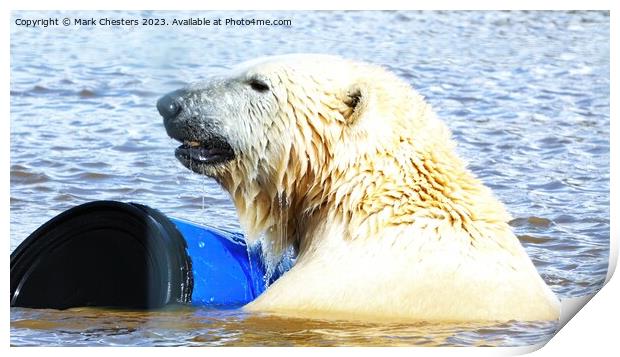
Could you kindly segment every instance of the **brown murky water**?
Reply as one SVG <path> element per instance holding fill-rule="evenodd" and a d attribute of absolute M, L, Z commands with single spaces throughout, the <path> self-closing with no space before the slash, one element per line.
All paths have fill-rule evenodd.
<path fill-rule="evenodd" d="M 77 204 L 103 199 L 140 202 L 177 217 L 232 230 L 240 229 L 232 205 L 216 184 L 183 168 L 173 157 L 174 142 L 167 138 L 154 102 L 162 94 L 237 63 L 260 56 L 294 52 L 326 52 L 383 64 L 400 75 L 426 96 L 453 131 L 461 156 L 467 158 L 473 171 L 504 201 L 515 218 L 511 223 L 544 279 L 561 298 L 591 294 L 601 288 L 607 269 L 609 246 L 609 16 L 599 12 L 422 12 L 217 13 L 123 12 L 119 13 L 79 13 L 79 17 L 218 17 L 291 18 L 293 27 L 158 28 L 154 27 L 27 28 L 11 25 L 11 250 L 46 220 Z M 441 324 L 382 325 L 278 318 L 198 307 L 171 307 L 161 311 L 143 312 L 99 309 L 43 310 L 11 308 L 11 345 L 197 345 L 204 346 L 237 345 L 383 345 L 527 345 L 548 339 L 557 327 L 553 323 Z M 13 17 L 78 17 L 77 13 L 14 13 Z"/>
<path fill-rule="evenodd" d="M 555 330 L 555 323 L 523 323 L 513 322 L 493 324 L 431 324 L 422 322 L 414 324 L 367 324 L 343 321 L 331 321 L 311 320 L 245 314 L 237 310 L 215 310 L 176 306 L 159 311 L 139 312 L 84 308 L 76 308 L 65 311 L 21 309 L 12 313 L 12 342 L 19 341 L 18 345 L 81 346 L 111 345 L 116 346 L 154 345 L 161 346 L 414 346 L 497 346 L 534 344 L 549 339 Z"/>

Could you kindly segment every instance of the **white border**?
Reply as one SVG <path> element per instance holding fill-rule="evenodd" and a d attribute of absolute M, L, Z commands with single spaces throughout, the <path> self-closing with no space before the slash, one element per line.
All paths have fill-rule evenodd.
<path fill-rule="evenodd" d="M 544 2 L 539 0 L 503 1 L 452 1 L 440 0 L 406 3 L 396 0 L 384 0 L 379 2 L 365 3 L 350 0 L 335 2 L 331 0 L 314 0 L 310 6 L 288 0 L 266 0 L 255 2 L 235 0 L 219 1 L 169 1 L 156 3 L 144 0 L 130 2 L 115 0 L 86 2 L 73 0 L 51 2 L 24 0 L 11 4 L 7 0 L 1 3 L 0 23 L 10 29 L 10 10 L 87 9 L 91 10 L 120 9 L 130 10 L 143 9 L 171 10 L 176 9 L 253 9 L 269 10 L 278 9 L 356 9 L 363 5 L 368 9 L 416 9 L 429 10 L 438 9 L 451 10 L 529 9 L 536 10 L 559 9 L 592 10 L 611 10 L 611 98 L 617 93 L 617 75 L 614 65 L 618 61 L 617 50 L 614 40 L 618 40 L 614 1 L 601 0 Z M 542 350 L 535 353 L 544 356 L 567 354 L 590 354 L 595 351 L 616 351 L 617 330 L 618 302 L 620 298 L 620 283 L 615 280 L 607 285 Z M 432 355 L 440 354 L 479 355 L 510 355 L 530 352 L 537 347 L 530 348 L 446 348 L 386 349 L 302 349 L 271 349 L 267 350 L 230 348 L 205 351 L 204 349 L 183 349 L 182 353 L 254 354 L 259 353 L 305 354 L 344 353 L 366 354 L 389 353 L 403 354 L 420 353 Z M 10 109 L 9 77 L 10 73 L 10 30 L 2 37 L 1 55 L 4 90 L 2 100 L 4 115 L 0 122 L 5 136 L 0 157 L 4 168 L 10 166 Z M 616 218 L 618 211 L 618 187 L 611 184 L 611 238 L 610 265 L 607 280 L 611 279 L 617 260 L 619 226 Z M 618 147 L 615 143 L 618 136 L 617 127 L 614 123 L 617 118 L 615 103 L 611 102 L 611 183 L 618 179 L 618 165 L 614 161 Z M 122 349 L 90 348 L 87 353 L 106 356 L 112 353 L 128 353 L 169 354 L 168 350 L 157 348 L 126 348 Z M 6 238 L 10 236 L 9 214 L 10 178 L 8 169 L 1 177 L 4 189 L 2 199 L 7 203 L 1 207 Z M 46 349 L 12 348 L 11 353 L 33 353 L 41 354 L 58 353 L 63 355 L 84 354 L 84 350 L 65 348 Z M 10 319 L 8 303 L 4 314 L 6 346 L 10 344 Z M 2 272 L 2 283 L 8 297 L 9 283 L 9 271 L 5 268 Z M 3 254 L 1 258 L 8 268 L 8 254 Z M 8 238 L 5 243 L 10 250 Z"/>

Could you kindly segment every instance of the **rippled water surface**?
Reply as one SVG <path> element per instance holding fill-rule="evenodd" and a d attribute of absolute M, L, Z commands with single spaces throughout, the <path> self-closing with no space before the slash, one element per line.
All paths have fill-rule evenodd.
<path fill-rule="evenodd" d="M 93 200 L 105 199 L 141 202 L 171 215 L 238 231 L 237 217 L 227 195 L 213 182 L 186 170 L 173 157 L 174 143 L 166 135 L 154 105 L 160 95 L 245 60 L 260 56 L 296 52 L 324 52 L 378 63 L 396 72 L 427 98 L 452 129 L 461 155 L 468 160 L 471 169 L 504 201 L 515 218 L 511 223 L 547 284 L 562 298 L 590 294 L 601 288 L 607 269 L 609 242 L 609 15 L 601 12 L 293 12 L 179 13 L 165 12 L 49 13 L 13 12 L 13 18 L 64 17 L 142 17 L 273 18 L 292 19 L 291 27 L 66 27 L 34 28 L 11 26 L 11 251 L 42 223 L 70 207 Z M 16 345 L 502 345 L 526 345 L 548 339 L 556 325 L 545 323 L 379 325 L 277 318 L 201 308 L 173 307 L 160 311 L 146 312 L 75 309 L 66 311 L 11 309 L 11 344 Z"/>

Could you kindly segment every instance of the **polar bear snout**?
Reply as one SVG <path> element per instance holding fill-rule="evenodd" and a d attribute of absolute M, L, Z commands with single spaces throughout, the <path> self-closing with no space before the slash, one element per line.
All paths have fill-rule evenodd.
<path fill-rule="evenodd" d="M 229 162 L 235 158 L 234 150 L 221 131 L 221 122 L 214 120 L 216 110 L 210 110 L 202 101 L 203 90 L 179 89 L 165 95 L 158 100 L 156 106 L 158 111 L 163 118 L 164 125 L 168 135 L 182 144 L 175 151 L 175 156 L 185 166 L 196 172 L 203 174 L 209 174 L 208 167 Z"/>
<path fill-rule="evenodd" d="M 182 89 L 171 92 L 165 95 L 158 100 L 156 105 L 159 113 L 164 118 L 164 122 L 173 119 L 181 112 L 182 108 L 182 97 L 188 92 Z"/>
<path fill-rule="evenodd" d="M 168 135 L 172 138 L 180 142 L 203 141 L 209 139 L 213 134 L 215 124 L 213 120 L 209 120 L 210 115 L 203 110 L 199 104 L 200 93 L 185 88 L 173 91 L 161 97 L 157 102 L 156 106 L 159 113 L 163 119 L 164 126 Z"/>
<path fill-rule="evenodd" d="M 156 106 L 159 113 L 162 117 L 167 134 L 172 138 L 182 142 L 183 141 L 194 139 L 192 133 L 188 132 L 189 127 L 188 118 L 183 113 L 186 111 L 184 107 L 186 106 L 185 99 L 188 93 L 188 91 L 184 89 L 176 90 L 165 95 L 158 100 Z"/>

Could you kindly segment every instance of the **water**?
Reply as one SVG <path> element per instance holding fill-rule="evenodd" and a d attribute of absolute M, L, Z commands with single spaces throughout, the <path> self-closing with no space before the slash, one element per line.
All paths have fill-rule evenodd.
<path fill-rule="evenodd" d="M 588 295 L 601 288 L 607 269 L 609 245 L 609 17 L 607 12 L 233 12 L 110 12 L 52 13 L 14 12 L 12 19 L 46 17 L 184 18 L 196 16 L 211 18 L 243 17 L 292 19 L 291 27 L 63 27 L 37 28 L 11 27 L 11 242 L 11 250 L 42 223 L 70 207 L 93 200 L 107 199 L 139 202 L 159 209 L 169 215 L 239 231 L 238 219 L 226 194 L 213 182 L 188 171 L 174 159 L 173 151 L 177 144 L 167 137 L 154 103 L 160 95 L 240 62 L 260 56 L 298 52 L 330 53 L 381 64 L 403 77 L 429 100 L 454 133 L 460 155 L 468 160 L 471 169 L 504 201 L 515 218 L 511 223 L 545 281 L 561 298 Z M 246 314 L 237 310 L 217 311 L 204 308 L 172 307 L 161 311 L 147 312 L 76 309 L 66 311 L 11 309 L 11 345 L 348 345 L 526 345 L 548 339 L 556 327 L 551 323 L 519 323 L 450 325 L 442 324 L 384 325 L 289 319 Z"/>

